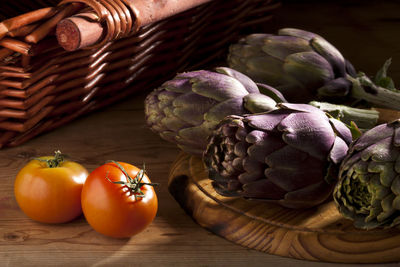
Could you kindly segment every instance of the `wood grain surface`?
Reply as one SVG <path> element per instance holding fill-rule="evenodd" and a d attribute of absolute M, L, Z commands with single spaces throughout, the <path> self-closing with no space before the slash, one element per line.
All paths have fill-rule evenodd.
<path fill-rule="evenodd" d="M 179 151 L 174 145 L 164 141 L 145 126 L 143 104 L 145 94 L 134 96 L 119 104 L 79 119 L 70 124 L 34 139 L 18 147 L 0 150 L 0 266 L 41 266 L 190 266 L 242 266 L 247 263 L 253 266 L 262 266 L 268 263 L 287 266 L 292 263 L 283 258 L 249 250 L 220 238 L 196 224 L 179 206 L 167 190 L 168 172 Z M 128 162 L 140 166 L 145 162 L 147 171 L 152 181 L 161 184 L 156 189 L 159 201 L 159 210 L 153 223 L 143 232 L 129 239 L 117 239 L 109 238 L 97 233 L 88 225 L 83 216 L 69 223 L 56 225 L 38 223 L 26 217 L 18 207 L 13 194 L 13 182 L 18 171 L 33 157 L 44 155 L 52 155 L 55 149 L 59 149 L 83 165 L 90 171 L 110 159 Z M 300 266 L 309 266 L 304 263 L 300 262 Z"/>
<path fill-rule="evenodd" d="M 396 229 L 363 231 L 354 228 L 351 221 L 343 218 L 338 212 L 332 200 L 315 208 L 299 210 L 284 208 L 278 205 L 259 201 L 250 201 L 237 197 L 225 197 L 218 194 L 214 189 L 202 162 L 201 158 L 189 155 L 182 152 L 178 156 L 171 169 L 169 184 L 169 189 L 171 193 L 185 210 L 202 226 L 214 233 L 242 246 L 273 254 L 299 259 L 315 261 L 351 263 L 369 263 L 400 262 L 400 230 Z"/>

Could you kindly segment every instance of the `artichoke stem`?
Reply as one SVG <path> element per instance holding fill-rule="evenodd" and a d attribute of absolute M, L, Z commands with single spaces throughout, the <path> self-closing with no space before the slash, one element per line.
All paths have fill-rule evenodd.
<path fill-rule="evenodd" d="M 378 86 L 371 81 L 365 74 L 361 74 L 355 78 L 348 75 L 345 77 L 353 83 L 351 95 L 357 99 L 364 100 L 370 103 L 374 106 L 392 109 L 396 110 L 400 110 L 400 91 L 395 90 L 391 90 Z"/>
<path fill-rule="evenodd" d="M 357 127 L 363 131 L 369 129 L 373 127 L 377 124 L 379 117 L 379 112 L 375 110 L 369 109 L 362 109 L 350 107 L 345 105 L 340 105 L 323 102 L 313 101 L 308 104 L 312 105 L 329 114 L 333 117 L 339 120 L 348 125 L 350 125 L 352 121 L 357 125 Z"/>

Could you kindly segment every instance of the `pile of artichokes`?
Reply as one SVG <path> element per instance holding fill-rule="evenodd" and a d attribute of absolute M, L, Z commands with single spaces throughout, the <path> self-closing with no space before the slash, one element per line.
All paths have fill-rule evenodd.
<path fill-rule="evenodd" d="M 400 224 L 400 121 L 375 126 L 380 113 L 374 110 L 349 107 L 349 103 L 361 103 L 365 106 L 382 107 L 400 110 L 400 95 L 386 72 L 390 62 L 389 60 L 373 79 L 361 72 L 357 73 L 351 63 L 331 44 L 319 35 L 299 29 L 281 29 L 278 34 L 251 34 L 230 47 L 228 58 L 228 67 L 220 67 L 213 70 L 202 70 L 180 73 L 149 94 L 145 101 L 145 114 L 148 127 L 166 140 L 174 143 L 185 152 L 202 157 L 215 190 L 222 195 L 275 203 L 290 208 L 311 208 L 333 198 L 338 209 L 345 217 L 352 219 L 359 228 L 391 227 Z M 336 103 L 316 102 L 322 100 Z"/>

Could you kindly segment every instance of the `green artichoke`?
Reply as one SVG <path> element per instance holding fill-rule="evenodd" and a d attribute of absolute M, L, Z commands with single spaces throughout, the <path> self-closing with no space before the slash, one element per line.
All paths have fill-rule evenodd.
<path fill-rule="evenodd" d="M 264 113 L 228 116 L 219 124 L 210 137 L 208 146 L 203 156 L 203 160 L 209 172 L 209 176 L 213 181 L 213 186 L 220 194 L 228 196 L 236 196 L 273 202 L 289 208 L 308 208 L 319 204 L 330 197 L 335 184 L 340 163 L 347 153 L 348 146 L 352 140 L 350 130 L 341 122 L 328 116 L 322 111 L 315 107 L 305 104 L 296 104 L 282 103 L 277 105 L 277 109 Z"/>
<path fill-rule="evenodd" d="M 400 110 L 400 94 L 394 87 L 394 83 L 386 74 L 391 61 L 386 62 L 384 66 L 377 74 L 373 82 L 362 72 L 357 74 L 354 68 L 333 45 L 317 34 L 299 29 L 286 28 L 279 30 L 278 35 L 268 34 L 250 34 L 236 44 L 231 45 L 228 60 L 228 66 L 247 75 L 256 82 L 268 84 L 281 91 L 289 102 L 304 103 L 314 100 L 323 100 L 331 102 L 339 102 L 350 103 L 349 98 L 355 100 L 364 100 L 368 103 L 377 106 Z"/>
<path fill-rule="evenodd" d="M 192 154 L 201 155 L 207 146 L 207 138 L 218 123 L 227 115 L 253 113 L 275 109 L 276 102 L 287 102 L 280 92 L 266 85 L 258 85 L 245 75 L 229 68 L 219 67 L 216 72 L 203 70 L 178 74 L 175 78 L 166 82 L 147 96 L 145 100 L 145 111 L 146 121 L 151 130 L 159 134 L 163 139 L 177 144 L 182 150 Z M 259 93 L 258 86 L 262 87 L 264 91 L 269 92 L 271 97 Z"/>
<path fill-rule="evenodd" d="M 400 224 L 400 119 L 396 121 L 379 125 L 366 132 L 349 147 L 348 154 L 343 161 L 340 167 L 339 180 L 334 190 L 334 199 L 340 213 L 347 218 L 354 220 L 355 227 L 365 229 L 372 229 L 378 227 L 391 227 Z"/>

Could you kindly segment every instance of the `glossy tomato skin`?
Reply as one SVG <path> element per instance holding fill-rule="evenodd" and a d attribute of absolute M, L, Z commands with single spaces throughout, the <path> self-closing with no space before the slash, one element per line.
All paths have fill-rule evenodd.
<path fill-rule="evenodd" d="M 141 189 L 145 196 L 135 198 L 135 196 L 126 185 L 112 183 L 108 179 L 115 182 L 119 181 L 126 182 L 127 178 L 118 166 L 114 163 L 107 163 L 97 168 L 90 173 L 83 187 L 82 194 L 82 207 L 84 215 L 89 224 L 98 232 L 107 236 L 118 238 L 128 238 L 144 230 L 154 219 L 156 215 L 158 207 L 158 201 L 153 186 L 147 185 L 143 185 Z M 137 175 L 140 169 L 130 164 L 119 162 L 129 175 L 133 178 Z M 150 179 L 145 174 L 141 182 L 150 183 Z"/>
<path fill-rule="evenodd" d="M 82 214 L 81 203 L 80 204 L 82 187 L 89 172 L 80 164 L 70 161 L 65 161 L 61 163 L 59 167 L 48 168 L 45 162 L 34 159 L 25 165 L 18 173 L 14 185 L 14 192 L 17 203 L 23 212 L 29 217 L 34 220 L 45 223 L 64 223 L 72 220 Z M 50 159 L 53 157 L 41 157 L 41 159 Z"/>

